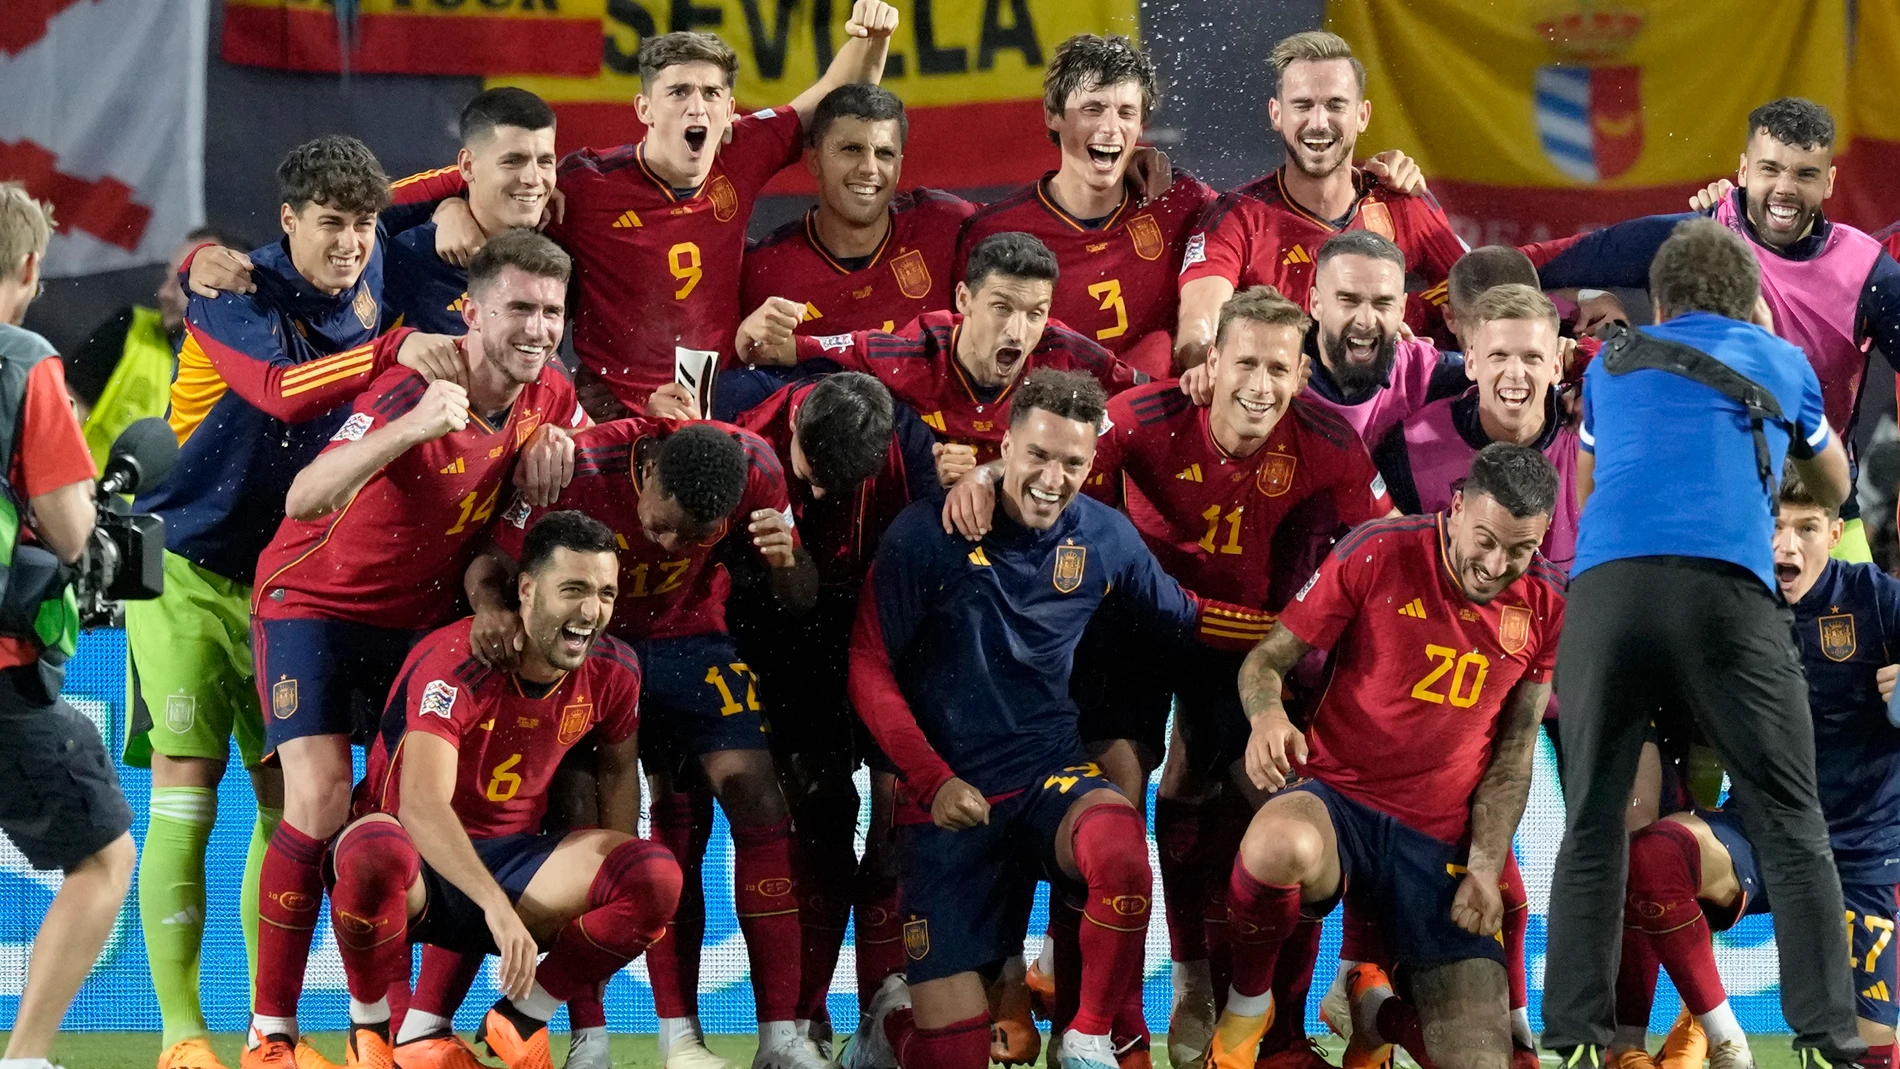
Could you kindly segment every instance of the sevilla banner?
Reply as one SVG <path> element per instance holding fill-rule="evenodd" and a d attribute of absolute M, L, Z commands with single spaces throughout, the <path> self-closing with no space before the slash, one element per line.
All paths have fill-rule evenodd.
<path fill-rule="evenodd" d="M 54 205 L 57 231 L 48 252 L 45 274 L 60 278 L 164 261 L 191 228 L 202 222 L 207 0 L 25 0 L 7 4 L 0 26 L 0 160 L 0 179 L 21 181 L 33 195 Z"/>
<path fill-rule="evenodd" d="M 911 128 L 902 184 L 965 188 L 1021 183 L 1055 166 L 1057 153 L 1047 140 L 1040 100 L 1044 65 L 1058 43 L 1079 32 L 1138 34 L 1138 0 L 894 0 L 901 16 L 882 83 L 907 103 Z M 616 0 L 608 5 L 590 59 L 596 68 L 582 78 L 497 77 L 490 84 L 518 85 L 552 102 L 559 116 L 557 135 L 562 151 L 584 146 L 608 146 L 638 140 L 642 132 L 632 103 L 640 87 L 635 56 L 641 39 L 664 32 L 695 30 L 716 33 L 736 50 L 741 61 L 734 93 L 747 110 L 787 103 L 818 79 L 844 41 L 851 0 L 695 0 Z M 774 191 L 807 191 L 813 188 L 803 171 L 794 169 L 773 186 Z"/>
<path fill-rule="evenodd" d="M 598 67 L 599 27 L 608 0 L 353 0 L 340 14 L 336 0 L 226 0 L 221 56 L 228 62 L 314 72 L 402 73 L 477 76 L 498 73 L 587 75 Z"/>
<path fill-rule="evenodd" d="M 1689 191 L 1719 177 L 1733 176 L 1747 137 L 1746 116 L 1756 106 L 1780 96 L 1802 96 L 1828 107 L 1847 134 L 1849 69 L 1847 0 L 1610 0 L 1329 0 L 1327 25 L 1349 41 L 1368 69 L 1366 92 L 1374 107 L 1362 146 L 1402 149 L 1416 158 L 1468 244 L 1522 244 L 1653 212 L 1686 210 Z"/>

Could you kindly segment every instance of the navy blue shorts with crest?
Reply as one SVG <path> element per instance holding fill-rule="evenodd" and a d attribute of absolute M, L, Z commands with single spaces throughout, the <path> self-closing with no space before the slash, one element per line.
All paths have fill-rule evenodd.
<path fill-rule="evenodd" d="M 267 757 L 288 740 L 323 735 L 349 735 L 353 743 L 364 744 L 375 732 L 392 687 L 411 648 L 425 632 L 375 627 L 358 623 L 314 618 L 268 619 L 253 617 L 253 641 L 257 684 L 264 715 Z"/>

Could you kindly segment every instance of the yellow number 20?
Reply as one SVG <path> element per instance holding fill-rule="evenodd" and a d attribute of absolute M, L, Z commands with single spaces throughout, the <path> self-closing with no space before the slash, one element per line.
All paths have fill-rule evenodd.
<path fill-rule="evenodd" d="M 681 242 L 672 246 L 667 253 L 670 271 L 675 278 L 681 280 L 681 284 L 674 293 L 676 299 L 683 300 L 695 289 L 703 276 L 700 248 L 694 242 Z"/>
<path fill-rule="evenodd" d="M 1106 312 L 1113 311 L 1115 318 L 1115 325 L 1096 331 L 1095 338 L 1100 341 L 1115 338 L 1127 333 L 1128 319 L 1120 282 L 1116 279 L 1108 279 L 1088 287 L 1087 294 L 1100 300 L 1099 310 Z"/>
<path fill-rule="evenodd" d="M 1437 704 L 1443 704 L 1448 700 L 1454 707 L 1469 708 L 1478 702 L 1488 671 L 1488 659 L 1476 651 L 1467 652 L 1461 656 L 1453 649 L 1437 645 L 1426 645 L 1425 650 L 1426 656 L 1437 663 L 1427 675 L 1416 683 L 1411 692 L 1411 697 Z M 1452 676 L 1448 691 L 1435 691 L 1431 688 L 1449 672 Z M 1472 671 L 1467 690 L 1467 671 Z"/>

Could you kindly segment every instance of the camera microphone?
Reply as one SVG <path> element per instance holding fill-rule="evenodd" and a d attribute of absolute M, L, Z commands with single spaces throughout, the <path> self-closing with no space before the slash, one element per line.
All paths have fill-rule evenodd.
<path fill-rule="evenodd" d="M 98 488 L 101 494 L 137 493 L 150 490 L 164 480 L 177 459 L 178 449 L 176 436 L 166 421 L 158 417 L 147 417 L 130 424 L 113 443 Z"/>

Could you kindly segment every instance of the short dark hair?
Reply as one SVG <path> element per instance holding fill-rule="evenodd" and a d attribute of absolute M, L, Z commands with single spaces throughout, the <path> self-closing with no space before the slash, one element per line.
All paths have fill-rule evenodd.
<path fill-rule="evenodd" d="M 1225 343 L 1231 323 L 1242 321 L 1268 326 L 1279 325 L 1291 327 L 1303 337 L 1312 326 L 1312 319 L 1305 311 L 1272 286 L 1260 285 L 1238 292 L 1222 305 L 1218 318 L 1215 345 L 1219 346 Z"/>
<path fill-rule="evenodd" d="M 1032 410 L 1040 409 L 1062 418 L 1090 424 L 1099 429 L 1106 410 L 1107 394 L 1101 384 L 1087 373 L 1044 368 L 1032 371 L 1019 386 L 1011 403 L 1010 424 L 1012 428 L 1024 421 Z"/>
<path fill-rule="evenodd" d="M 1478 493 L 1490 497 L 1516 518 L 1552 514 L 1559 489 L 1559 477 L 1554 465 L 1538 450 L 1524 446 L 1495 442 L 1476 453 L 1461 489 L 1467 497 Z"/>
<path fill-rule="evenodd" d="M 346 135 L 328 135 L 311 140 L 291 150 L 280 165 L 277 172 L 283 202 L 299 213 L 311 202 L 348 212 L 376 214 L 389 205 L 391 198 L 389 177 L 371 150 L 359 139 Z"/>
<path fill-rule="evenodd" d="M 479 93 L 467 103 L 461 112 L 458 125 L 461 142 L 465 145 L 503 125 L 532 130 L 552 128 L 556 122 L 555 113 L 547 103 L 534 93 L 515 87 L 496 87 Z"/>
<path fill-rule="evenodd" d="M 1831 115 L 1826 108 L 1812 101 L 1797 97 L 1785 97 L 1771 101 L 1756 108 L 1748 115 L 1748 136 L 1751 140 L 1757 131 L 1764 132 L 1780 143 L 1806 150 L 1832 147 L 1835 140 L 1835 125 Z"/>
<path fill-rule="evenodd" d="M 185 244 L 190 245 L 212 242 L 224 247 L 241 251 L 256 247 L 245 238 L 230 230 L 214 225 L 202 225 L 193 228 L 185 235 Z"/>
<path fill-rule="evenodd" d="M 741 501 L 747 482 L 749 462 L 743 446 L 726 432 L 707 424 L 691 424 L 674 431 L 660 442 L 654 458 L 656 473 L 665 492 L 678 503 L 690 523 L 706 528 L 728 517 Z"/>
<path fill-rule="evenodd" d="M 849 371 L 826 376 L 808 393 L 796 412 L 796 436 L 816 484 L 831 493 L 847 490 L 878 473 L 888 455 L 894 419 L 893 402 L 889 391 L 875 376 Z"/>
<path fill-rule="evenodd" d="M 1016 230 L 993 234 L 979 241 L 969 254 L 963 282 L 973 292 L 992 274 L 1000 274 L 1012 278 L 1055 282 L 1059 274 L 1058 263 L 1053 253 L 1037 237 Z"/>
<path fill-rule="evenodd" d="M 1782 507 L 1812 508 L 1824 510 L 1829 520 L 1837 519 L 1839 515 L 1838 506 L 1824 504 L 1817 500 L 1801 478 L 1794 465 L 1786 465 L 1778 496 L 1778 504 Z"/>
<path fill-rule="evenodd" d="M 1331 259 L 1344 255 L 1354 255 L 1392 262 L 1405 271 L 1406 265 L 1404 253 L 1392 240 L 1371 230 L 1361 229 L 1349 229 L 1335 234 L 1322 244 L 1314 258 L 1315 275 Z"/>
<path fill-rule="evenodd" d="M 564 510 L 545 514 L 530 527 L 525 538 L 520 566 L 522 573 L 537 573 L 553 558 L 555 550 L 564 548 L 577 553 L 616 553 L 618 548 L 613 531 L 598 519 L 577 510 Z"/>
<path fill-rule="evenodd" d="M 837 87 L 821 99 L 805 129 L 806 145 L 814 148 L 820 146 L 830 126 L 840 118 L 852 118 L 872 122 L 896 120 L 898 127 L 900 148 L 907 142 L 909 123 L 904 103 L 895 94 L 877 85 L 855 83 Z"/>
<path fill-rule="evenodd" d="M 1145 124 L 1155 108 L 1159 95 L 1158 75 L 1153 59 L 1127 36 L 1083 33 L 1070 37 L 1057 46 L 1047 64 L 1043 83 L 1045 114 L 1057 117 L 1064 113 L 1069 97 L 1074 93 L 1110 87 L 1124 81 L 1135 81 L 1141 90 L 1142 100 L 1141 118 Z M 1059 143 L 1059 136 L 1051 129 L 1050 140 Z"/>
<path fill-rule="evenodd" d="M 1744 321 L 1751 320 L 1759 293 L 1760 269 L 1756 258 L 1740 236 L 1713 219 L 1699 218 L 1677 224 L 1654 257 L 1649 271 L 1650 296 L 1666 316 L 1672 317 L 1696 310 Z"/>
<path fill-rule="evenodd" d="M 471 259 L 467 271 L 466 291 L 472 294 L 484 292 L 500 275 L 504 268 L 512 267 L 534 276 L 554 279 L 564 284 L 568 281 L 571 271 L 571 260 L 568 254 L 550 239 L 532 229 L 514 228 L 487 240 Z"/>
<path fill-rule="evenodd" d="M 1486 245 L 1466 252 L 1455 261 L 1448 275 L 1448 300 L 1454 312 L 1460 314 L 1471 306 L 1481 294 L 1497 286 L 1508 284 L 1520 284 L 1538 288 L 1540 284 L 1536 269 L 1529 257 L 1517 248 L 1499 245 Z"/>
<path fill-rule="evenodd" d="M 732 48 L 714 34 L 689 31 L 676 31 L 647 38 L 638 48 L 636 57 L 643 93 L 651 92 L 653 81 L 663 70 L 679 64 L 701 62 L 719 67 L 724 73 L 728 89 L 733 85 L 738 68 L 738 57 Z"/>

